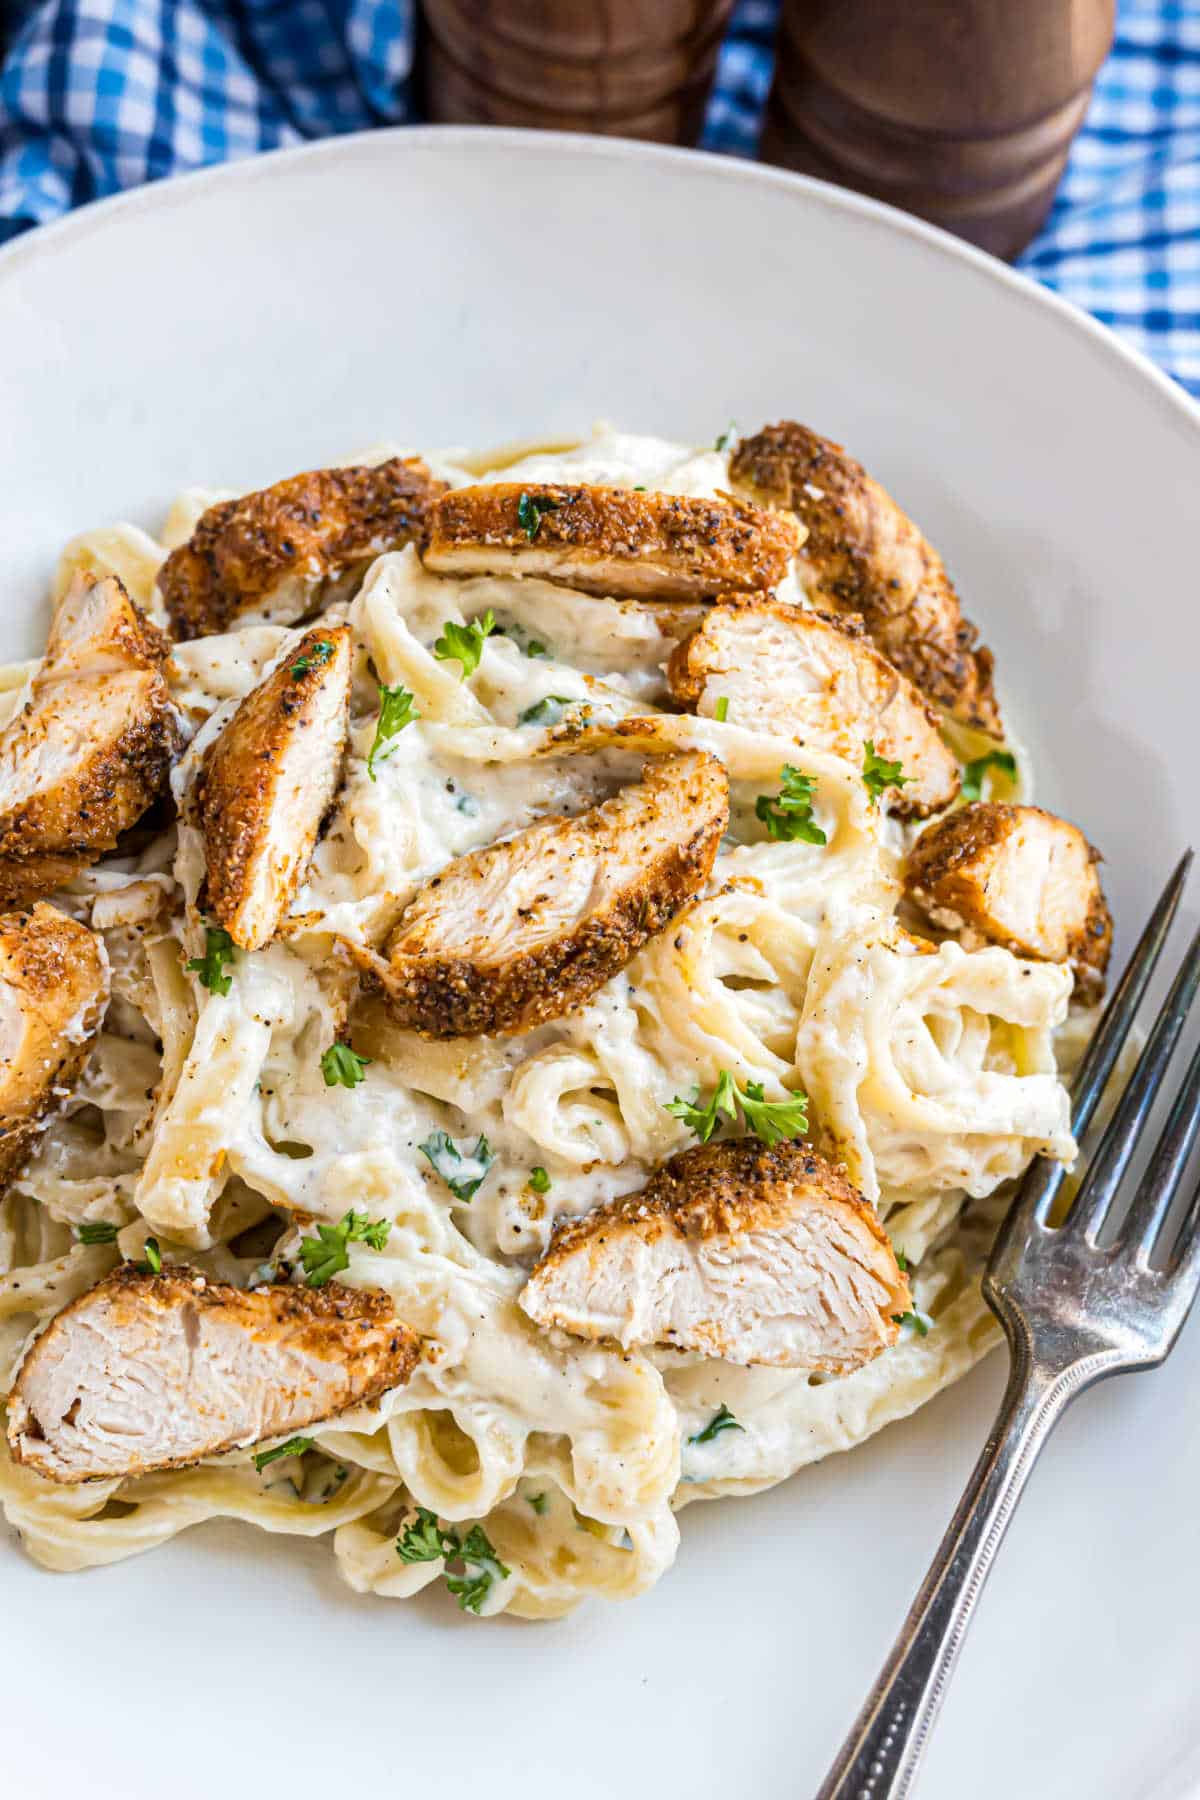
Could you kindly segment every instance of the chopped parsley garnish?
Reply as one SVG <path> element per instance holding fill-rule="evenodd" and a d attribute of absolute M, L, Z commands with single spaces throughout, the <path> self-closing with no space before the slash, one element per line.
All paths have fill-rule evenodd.
<path fill-rule="evenodd" d="M 714 449 L 719 452 L 727 449 L 737 434 L 737 426 L 735 421 L 730 421 L 725 431 L 718 436 L 714 443 Z"/>
<path fill-rule="evenodd" d="M 397 1553 L 403 1561 L 412 1563 L 442 1560 L 463 1565 L 463 1573 L 455 1575 L 446 1572 L 447 1590 L 457 1598 L 461 1609 L 479 1614 L 494 1582 L 508 1577 L 510 1570 L 499 1559 L 482 1526 L 474 1525 L 464 1539 L 452 1528 L 443 1529 L 435 1513 L 418 1505 L 415 1521 L 405 1528 L 397 1540 Z"/>
<path fill-rule="evenodd" d="M 700 1105 L 700 1090 L 690 1103 L 678 1097 L 665 1104 L 665 1110 L 681 1120 L 695 1133 L 701 1143 L 708 1142 L 718 1127 L 722 1115 L 731 1120 L 735 1119 L 740 1105 L 746 1125 L 769 1146 L 807 1133 L 807 1095 L 794 1089 L 789 1100 L 767 1103 L 761 1083 L 748 1082 L 744 1090 L 739 1088 L 728 1070 L 721 1070 L 713 1094 L 704 1105 Z"/>
<path fill-rule="evenodd" d="M 769 1145 L 804 1136 L 808 1130 L 807 1107 L 807 1094 L 793 1089 L 791 1099 L 779 1102 L 766 1102 L 761 1083 L 748 1082 L 738 1096 L 745 1119 L 759 1138 Z"/>
<path fill-rule="evenodd" d="M 446 1575 L 447 1590 L 457 1598 L 461 1609 L 479 1615 L 494 1582 L 507 1578 L 511 1571 L 498 1558 L 492 1545 L 481 1526 L 475 1525 L 459 1547 L 456 1560 L 461 1560 L 466 1568 L 462 1575 Z"/>
<path fill-rule="evenodd" d="M 80 1223 L 76 1229 L 78 1241 L 84 1245 L 100 1245 L 114 1242 L 118 1234 L 117 1224 L 102 1220 Z"/>
<path fill-rule="evenodd" d="M 473 1150 L 466 1157 L 445 1131 L 437 1131 L 417 1146 L 459 1201 L 470 1201 L 483 1182 L 495 1158 L 485 1134 L 480 1135 Z"/>
<path fill-rule="evenodd" d="M 144 1241 L 144 1260 L 136 1265 L 141 1272 L 158 1275 L 162 1272 L 162 1259 L 160 1247 L 156 1238 L 151 1236 Z"/>
<path fill-rule="evenodd" d="M 390 756 L 396 747 L 394 740 L 403 729 L 421 716 L 413 709 L 414 695 L 401 684 L 390 686 L 381 683 L 379 687 L 380 713 L 375 736 L 368 756 L 367 767 L 370 777 L 374 782 L 376 764 Z"/>
<path fill-rule="evenodd" d="M 895 1248 L 894 1252 L 896 1263 L 901 1273 L 908 1274 L 913 1267 L 904 1251 Z"/>
<path fill-rule="evenodd" d="M 1008 750 L 993 750 L 978 758 L 968 762 L 963 768 L 961 788 L 962 798 L 967 801 L 975 801 L 981 797 L 983 777 L 989 769 L 996 768 L 1011 779 L 1015 779 L 1017 768 L 1015 755 Z"/>
<path fill-rule="evenodd" d="M 278 1446 L 263 1452 L 255 1454 L 253 1459 L 256 1470 L 260 1473 L 267 1466 L 277 1460 L 288 1457 L 301 1455 L 313 1448 L 315 1440 L 306 1436 L 298 1435 L 290 1438 Z"/>
<path fill-rule="evenodd" d="M 862 770 L 862 778 L 870 796 L 872 806 L 876 806 L 882 793 L 889 787 L 901 788 L 910 779 L 904 775 L 901 762 L 888 760 L 877 753 L 872 741 L 867 740 L 864 745 L 865 755 Z"/>
<path fill-rule="evenodd" d="M 548 1494 L 544 1491 L 537 1494 L 530 1494 L 526 1496 L 528 1503 L 537 1515 L 541 1516 L 545 1514 L 549 1503 Z"/>
<path fill-rule="evenodd" d="M 718 722 L 724 722 L 728 719 L 729 699 L 727 695 L 722 695 L 716 700 L 715 707 L 715 717 Z"/>
<path fill-rule="evenodd" d="M 439 660 L 459 660 L 462 667 L 462 680 L 474 673 L 479 664 L 485 639 L 497 628 L 494 613 L 489 608 L 482 617 L 462 627 L 450 621 L 444 621 L 443 634 L 434 644 L 433 653 Z"/>
<path fill-rule="evenodd" d="M 564 712 L 567 708 L 577 703 L 575 698 L 556 695 L 547 695 L 518 715 L 518 725 L 552 726 L 560 722 Z"/>
<path fill-rule="evenodd" d="M 322 666 L 330 660 L 334 653 L 334 645 L 326 640 L 318 640 L 305 655 L 301 656 L 289 668 L 293 680 L 298 681 L 313 668 Z"/>
<path fill-rule="evenodd" d="M 711 1442 L 721 1433 L 728 1430 L 745 1431 L 743 1427 L 723 1402 L 718 1411 L 701 1431 L 689 1437 L 688 1442 L 695 1444 L 703 1444 Z"/>
<path fill-rule="evenodd" d="M 360 1055 L 347 1044 L 336 1042 L 326 1049 L 321 1058 L 320 1066 L 327 1088 L 339 1085 L 352 1089 L 365 1079 L 365 1069 L 374 1060 Z"/>
<path fill-rule="evenodd" d="M 226 965 L 236 962 L 235 948 L 231 935 L 221 927 L 207 926 L 205 933 L 205 950 L 203 956 L 190 959 L 186 966 L 188 971 L 196 973 L 202 985 L 210 992 L 227 996 L 232 984 L 232 976 L 224 972 Z"/>
<path fill-rule="evenodd" d="M 451 1557 L 457 1553 L 459 1546 L 458 1536 L 451 1531 L 443 1531 L 435 1513 L 418 1505 L 415 1520 L 406 1527 L 397 1540 L 397 1552 L 402 1560 L 409 1563 L 426 1562 Z"/>
<path fill-rule="evenodd" d="M 300 1255 L 310 1289 L 323 1287 L 338 1273 L 349 1267 L 348 1244 L 353 1241 L 363 1242 L 373 1249 L 381 1250 L 386 1246 L 392 1223 L 387 1220 L 370 1221 L 366 1214 L 350 1209 L 337 1225 L 317 1223 L 317 1237 L 303 1237 L 300 1246 Z"/>
<path fill-rule="evenodd" d="M 933 1324 L 933 1320 L 927 1314 L 915 1308 L 901 1315 L 893 1315 L 893 1321 L 902 1327 L 911 1326 L 921 1338 L 927 1336 Z"/>
<path fill-rule="evenodd" d="M 539 640 L 533 639 L 528 641 L 524 647 L 524 655 L 529 658 L 546 658 L 549 653 L 546 645 Z"/>
<path fill-rule="evenodd" d="M 532 542 L 537 535 L 542 519 L 545 514 L 559 509 L 560 503 L 544 497 L 537 501 L 528 493 L 523 491 L 519 497 L 517 511 L 518 521 L 528 540 Z"/>
<path fill-rule="evenodd" d="M 756 816 L 766 825 L 769 835 L 777 841 L 802 841 L 819 845 L 827 844 L 826 834 L 812 819 L 812 805 L 816 782 L 791 765 L 783 765 L 780 772 L 781 790 L 777 796 L 760 795 L 756 802 Z"/>
<path fill-rule="evenodd" d="M 532 1168 L 529 1176 L 528 1185 L 535 1193 L 542 1194 L 547 1192 L 551 1185 L 551 1179 L 545 1167 L 538 1165 Z"/>

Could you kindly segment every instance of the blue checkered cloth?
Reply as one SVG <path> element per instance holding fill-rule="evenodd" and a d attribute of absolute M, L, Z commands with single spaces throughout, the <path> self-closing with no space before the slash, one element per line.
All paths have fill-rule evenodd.
<path fill-rule="evenodd" d="M 7 53 L 0 72 L 0 241 L 85 202 L 171 173 L 335 133 L 414 119 L 410 90 L 413 0 L 7 0 Z M 1200 0 L 1120 0 L 1115 48 L 1100 77 L 1051 216 L 1019 265 L 1113 327 L 1194 392 L 1200 394 Z M 776 0 L 740 0 L 722 51 L 703 142 L 712 150 L 752 156 L 770 83 Z"/>

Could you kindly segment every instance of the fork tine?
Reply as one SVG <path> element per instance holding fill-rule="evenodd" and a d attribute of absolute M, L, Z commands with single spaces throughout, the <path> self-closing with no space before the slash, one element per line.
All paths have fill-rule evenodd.
<path fill-rule="evenodd" d="M 1119 1240 L 1122 1248 L 1131 1248 L 1142 1261 L 1148 1259 L 1178 1189 L 1200 1129 L 1200 1049 L 1199 1045 L 1191 1058 L 1184 1082 L 1174 1100 L 1165 1127 L 1120 1233 Z"/>
<path fill-rule="evenodd" d="M 1190 1279 L 1194 1285 L 1200 1278 L 1200 1186 L 1193 1195 L 1173 1248 L 1168 1268 L 1172 1281 L 1178 1283 L 1187 1304 L 1191 1301 L 1187 1296 L 1187 1284 Z"/>
<path fill-rule="evenodd" d="M 1072 1130 L 1077 1140 L 1081 1140 L 1091 1121 L 1146 992 L 1172 924 L 1194 858 L 1191 848 L 1182 856 L 1164 890 L 1108 1002 L 1100 1022 L 1077 1071 L 1072 1088 Z M 1017 1214 L 1031 1215 L 1044 1225 L 1066 1173 L 1063 1165 L 1040 1158 L 1027 1175 L 1024 1189 L 1014 1209 L 1014 1224 L 1018 1223 Z"/>
<path fill-rule="evenodd" d="M 1192 941 L 1137 1064 L 1090 1163 L 1089 1169 L 1065 1223 L 1067 1228 L 1094 1240 L 1104 1221 L 1155 1102 L 1156 1093 L 1173 1054 L 1200 982 L 1200 929 Z"/>

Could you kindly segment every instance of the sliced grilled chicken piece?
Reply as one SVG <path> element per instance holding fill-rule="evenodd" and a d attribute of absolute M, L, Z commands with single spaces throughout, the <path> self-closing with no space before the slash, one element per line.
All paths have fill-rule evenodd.
<path fill-rule="evenodd" d="M 808 531 L 799 564 L 812 600 L 828 610 L 861 614 L 876 646 L 930 701 L 962 722 L 998 736 L 1001 722 L 992 686 L 992 652 L 976 646 L 977 629 L 962 617 L 958 598 L 938 553 L 888 494 L 842 447 L 788 420 L 739 442 L 730 462 L 731 478 L 760 500 L 791 509 Z"/>
<path fill-rule="evenodd" d="M 773 589 L 785 574 L 801 538 L 792 519 L 729 497 L 702 499 L 606 487 L 506 483 L 456 489 L 445 494 L 431 510 L 428 542 L 422 554 L 427 567 L 443 574 L 539 576 L 587 593 L 690 601 L 723 590 L 740 593 Z"/>
<path fill-rule="evenodd" d="M 906 892 L 936 925 L 957 934 L 969 946 L 983 941 L 999 944 L 1019 955 L 1074 965 L 1077 992 L 1087 1002 L 1100 996 L 1111 947 L 1112 923 L 1097 871 L 1098 854 L 1076 826 L 1038 807 L 977 801 L 926 828 L 910 852 L 905 871 Z"/>
<path fill-rule="evenodd" d="M 170 554 L 159 575 L 159 588 L 178 638 L 187 639 L 217 633 L 248 622 L 295 623 L 355 584 L 369 560 L 421 538 L 428 506 L 446 488 L 419 458 L 394 458 L 377 466 L 320 469 L 295 476 L 265 489 L 211 507 L 202 516 L 190 539 Z"/>
<path fill-rule="evenodd" d="M 729 1361 L 846 1373 L 869 1361 L 898 1337 L 897 1319 L 912 1306 L 908 1284 L 871 1206 L 830 1164 L 797 1142 L 767 1147 L 753 1138 L 697 1146 L 671 1158 L 641 1191 L 610 1201 L 560 1228 L 521 1294 L 520 1305 L 534 1321 L 586 1338 L 615 1340 L 624 1348 L 659 1344 L 698 1352 Z"/>
<path fill-rule="evenodd" d="M 28 912 L 0 914 L 0 1191 L 17 1175 L 33 1151 L 54 1110 L 69 1093 L 86 1060 L 102 1020 L 109 992 L 109 967 L 103 941 L 90 930 L 43 902 Z"/>
<path fill-rule="evenodd" d="M 395 1317 L 389 1296 L 333 1283 L 319 1290 L 277 1285 L 248 1291 L 208 1280 L 193 1270 L 174 1265 L 157 1276 L 127 1263 L 58 1313 L 25 1356 L 8 1402 L 8 1439 L 14 1458 L 48 1479 L 65 1484 L 172 1468 L 313 1426 L 407 1381 L 419 1357 L 419 1339 Z"/>
<path fill-rule="evenodd" d="M 362 966 L 378 980 L 390 1011 L 402 1025 L 436 1039 L 527 1031 L 580 1005 L 621 969 L 649 938 L 664 928 L 707 879 L 728 819 L 728 783 L 720 762 L 704 753 L 687 753 L 646 764 L 641 780 L 576 818 L 546 818 L 508 839 L 455 860 L 426 886 L 403 913 L 387 945 L 386 960 L 351 951 Z"/>
<path fill-rule="evenodd" d="M 903 816 L 922 816 L 948 806 L 960 789 L 958 763 L 940 736 L 937 716 L 910 682 L 870 645 L 859 620 L 825 616 L 767 599 L 720 604 L 709 611 L 699 629 L 675 648 L 668 666 L 668 681 L 675 700 L 695 712 L 713 716 L 719 699 L 726 698 L 729 722 L 792 737 L 802 745 L 830 751 L 861 768 L 865 741 L 871 741 L 880 755 L 900 762 L 908 781 L 891 799 L 891 810 Z"/>
<path fill-rule="evenodd" d="M 353 643 L 348 627 L 313 627 L 264 681 L 249 693 L 206 754 L 196 792 L 196 808 L 205 842 L 207 908 L 242 949 L 260 949 L 272 940 L 288 910 L 311 858 L 319 827 L 337 788 L 348 727 L 348 707 L 353 668 Z"/>
<path fill-rule="evenodd" d="M 114 847 L 119 834 L 134 824 L 166 786 L 171 764 L 182 748 L 182 735 L 160 667 L 169 649 L 166 639 L 130 601 L 115 576 L 101 580 L 81 572 L 63 599 L 27 704 L 0 733 L 0 906 L 24 905 L 49 892 Z"/>

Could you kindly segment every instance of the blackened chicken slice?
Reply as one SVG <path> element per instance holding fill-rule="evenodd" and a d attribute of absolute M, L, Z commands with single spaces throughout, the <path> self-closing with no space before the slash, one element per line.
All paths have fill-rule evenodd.
<path fill-rule="evenodd" d="M 451 490 L 431 510 L 425 566 L 439 573 L 462 576 L 486 574 L 541 577 L 592 594 L 674 601 L 698 600 L 721 591 L 742 593 L 773 589 L 785 575 L 801 538 L 793 519 L 727 496 L 705 499 L 598 486 L 495 484 Z"/>
<path fill-rule="evenodd" d="M 822 609 L 861 615 L 876 647 L 934 704 L 961 722 L 996 736 L 1002 732 L 993 686 L 992 652 L 976 646 L 977 629 L 963 617 L 957 595 L 938 553 L 893 499 L 841 446 L 790 420 L 743 439 L 732 454 L 731 479 L 758 501 L 790 509 L 808 531 L 799 563 L 811 600 Z"/>
<path fill-rule="evenodd" d="M 127 1263 L 58 1313 L 26 1354 L 8 1402 L 8 1440 L 15 1460 L 59 1484 L 137 1475 L 176 1467 L 320 1424 L 407 1381 L 419 1356 L 418 1336 L 396 1318 L 388 1295 L 332 1283 L 318 1290 L 280 1285 L 245 1291 L 173 1265 L 156 1275 Z"/>
<path fill-rule="evenodd" d="M 345 594 L 376 556 L 420 540 L 430 503 L 446 489 L 420 458 L 393 458 L 379 465 L 320 469 L 291 477 L 263 490 L 214 505 L 202 515 L 190 539 L 170 554 L 159 573 L 158 586 L 177 636 L 187 640 L 258 622 L 293 624 Z"/>
<path fill-rule="evenodd" d="M 896 1340 L 899 1319 L 912 1305 L 908 1283 L 872 1207 L 828 1162 L 797 1142 L 768 1147 L 753 1138 L 700 1145 L 672 1157 L 641 1190 L 602 1205 L 559 1229 L 519 1297 L 522 1308 L 537 1323 L 589 1339 L 614 1340 L 624 1348 L 665 1345 L 732 1362 L 847 1373 L 871 1360 Z"/>
<path fill-rule="evenodd" d="M 352 952 L 381 988 L 388 1007 L 401 1024 L 435 1039 L 527 1031 L 583 1003 L 610 978 L 704 886 L 728 821 L 728 782 L 719 761 L 703 753 L 686 753 L 648 763 L 640 780 L 577 817 L 544 819 L 510 838 L 452 861 L 421 891 L 402 914 L 387 944 L 385 958 Z"/>

